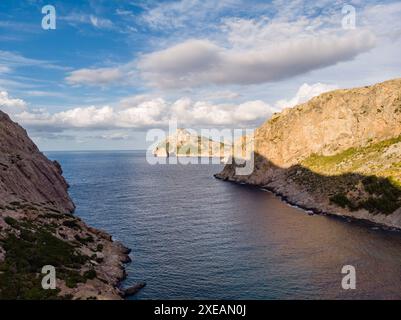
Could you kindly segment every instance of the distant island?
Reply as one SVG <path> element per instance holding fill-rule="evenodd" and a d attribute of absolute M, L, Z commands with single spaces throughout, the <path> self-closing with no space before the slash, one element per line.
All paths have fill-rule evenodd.
<path fill-rule="evenodd" d="M 401 228 L 401 78 L 360 88 L 327 92 L 304 103 L 276 114 L 255 131 L 255 169 L 252 174 L 245 176 L 235 175 L 235 164 L 228 164 L 221 173 L 214 175 L 219 179 L 256 185 L 271 191 L 280 196 L 288 202 L 317 213 L 326 213 L 366 220 L 389 227 Z"/>
<path fill-rule="evenodd" d="M 207 137 L 205 137 L 192 133 L 185 129 L 179 128 L 175 133 L 169 136 L 164 140 L 159 143 L 153 152 L 154 156 L 159 157 L 169 157 L 173 156 L 182 157 L 215 157 L 224 158 L 226 155 L 231 153 L 232 146 L 233 145 L 215 141 Z"/>

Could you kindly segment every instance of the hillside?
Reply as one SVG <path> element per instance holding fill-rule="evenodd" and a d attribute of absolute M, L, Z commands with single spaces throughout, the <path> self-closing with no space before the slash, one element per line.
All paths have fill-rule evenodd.
<path fill-rule="evenodd" d="M 117 299 L 122 296 L 117 284 L 124 278 L 123 263 L 128 261 L 128 250 L 118 243 L 112 241 L 111 236 L 104 232 L 90 227 L 72 214 L 75 207 L 67 191 L 68 185 L 63 177 L 60 165 L 47 159 L 29 138 L 25 130 L 0 111 L 0 299 Z M 44 265 L 53 265 L 56 269 L 57 284 L 55 290 L 43 290 L 41 284 L 42 276 L 41 271 Z"/>
<path fill-rule="evenodd" d="M 158 157 L 182 156 L 199 157 L 224 157 L 225 153 L 231 146 L 223 143 L 214 141 L 207 137 L 203 137 L 196 134 L 192 133 L 185 129 L 178 129 L 175 133 L 169 136 L 163 141 L 161 141 L 155 149 L 153 154 Z"/>
<path fill-rule="evenodd" d="M 276 114 L 255 132 L 255 170 L 250 176 L 236 176 L 233 165 L 228 165 L 216 177 L 226 180 L 241 182 L 262 186 L 282 196 L 288 201 L 310 210 L 364 219 L 388 226 L 401 228 L 401 111 L 401 78 L 366 87 L 328 92 L 312 99 L 308 102 Z"/>

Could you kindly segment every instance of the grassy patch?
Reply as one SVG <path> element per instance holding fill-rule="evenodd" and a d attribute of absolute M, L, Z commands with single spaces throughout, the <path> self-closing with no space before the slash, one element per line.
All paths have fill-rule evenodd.
<path fill-rule="evenodd" d="M 350 148 L 337 154 L 330 156 L 326 156 L 317 154 L 313 154 L 307 158 L 302 163 L 303 166 L 317 172 L 327 174 L 339 174 L 348 172 L 352 172 L 359 169 L 362 166 L 370 159 L 379 159 L 383 152 L 389 147 L 397 143 L 401 142 L 401 136 L 398 137 L 370 144 L 364 147 L 356 148 Z"/>

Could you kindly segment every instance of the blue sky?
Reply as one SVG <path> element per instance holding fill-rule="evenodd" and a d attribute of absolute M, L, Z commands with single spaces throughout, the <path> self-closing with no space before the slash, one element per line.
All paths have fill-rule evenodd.
<path fill-rule="evenodd" d="M 0 5 L 0 107 L 26 128 L 33 139 L 43 150 L 136 149 L 146 148 L 145 135 L 147 130 L 153 128 L 166 128 L 169 120 L 178 119 L 179 126 L 195 128 L 255 128 L 267 119 L 272 113 L 305 101 L 316 95 L 329 90 L 369 84 L 401 76 L 401 3 L 397 1 L 290 1 L 192 0 L 170 1 L 28 1 L 1 0 Z M 42 7 L 49 4 L 56 8 L 56 30 L 42 30 Z M 344 5 L 352 5 L 355 10 L 356 28 L 344 28 L 342 22 L 345 15 L 342 11 Z"/>

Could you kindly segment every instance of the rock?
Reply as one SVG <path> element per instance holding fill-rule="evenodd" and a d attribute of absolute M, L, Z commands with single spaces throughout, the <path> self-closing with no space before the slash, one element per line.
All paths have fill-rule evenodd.
<path fill-rule="evenodd" d="M 44 156 L 30 139 L 24 129 L 10 119 L 8 115 L 0 111 L 0 200 L 0 205 L 5 205 L 11 202 L 23 202 L 21 201 L 40 203 L 45 203 L 53 208 L 62 212 L 72 212 L 76 207 L 69 196 L 67 190 L 69 186 L 61 174 L 61 166 L 57 163 L 51 161 Z"/>
<path fill-rule="evenodd" d="M 125 297 L 132 296 L 136 294 L 147 285 L 146 284 L 145 282 L 140 282 L 136 284 L 127 288 L 123 289 L 123 296 Z"/>
<path fill-rule="evenodd" d="M 218 157 L 223 158 L 231 152 L 231 145 L 215 141 L 209 138 L 200 136 L 185 129 L 178 129 L 175 133 L 166 138 L 165 140 L 160 142 L 153 152 L 154 156 L 159 157 L 183 156 L 198 157 Z"/>
<path fill-rule="evenodd" d="M 39 288 L 26 286 L 35 286 L 37 281 L 13 281 L 14 290 L 4 292 L 10 287 L 0 285 L 0 299 L 4 296 L 8 298 L 15 292 L 33 292 L 40 298 L 56 299 L 61 296 L 76 299 L 122 299 L 122 293 L 119 288 L 119 284 L 126 274 L 123 264 L 130 261 L 129 254 L 130 250 L 118 242 L 112 241 L 112 237 L 105 232 L 88 226 L 80 219 L 72 214 L 75 206 L 68 193 L 68 184 L 62 175 L 61 165 L 56 161 L 51 161 L 44 156 L 30 139 L 24 129 L 14 122 L 4 113 L 0 111 L 0 239 L 6 239 L 11 236 L 16 237 L 25 244 L 18 249 L 27 251 L 18 258 L 24 260 L 31 254 L 38 255 L 38 260 L 48 259 L 40 255 L 46 254 L 48 241 L 57 244 L 61 251 L 57 253 L 71 259 L 78 256 L 83 258 L 75 261 L 73 271 L 70 265 L 64 266 L 58 262 L 57 273 L 57 288 L 61 291 L 52 295 L 41 292 Z M 31 270 L 27 270 L 23 265 L 30 265 L 28 260 L 17 264 L 0 243 L 0 264 L 5 261 L 2 266 L 11 274 L 16 273 L 22 279 L 32 277 Z M 38 242 L 33 243 L 25 238 L 20 237 L 22 228 L 29 235 L 28 239 L 33 239 Z M 42 233 L 46 232 L 46 242 L 39 241 Z M 76 274 L 72 279 L 68 279 L 70 273 Z M 11 245 L 18 246 L 17 241 L 13 241 Z M 41 269 L 37 269 L 37 276 L 40 276 Z M 24 295 L 17 298 L 24 299 Z M 59 241 L 65 242 L 62 246 Z"/>
<path fill-rule="evenodd" d="M 387 200 L 383 196 L 401 192 L 401 171 L 399 165 L 401 154 L 401 79 L 396 79 L 370 86 L 352 89 L 343 89 L 325 93 L 293 108 L 288 108 L 275 115 L 256 130 L 253 138 L 255 159 L 254 170 L 250 175 L 242 176 L 236 174 L 235 164 L 226 165 L 222 172 L 214 176 L 219 179 L 268 187 L 273 192 L 286 197 L 287 201 L 305 208 L 310 208 L 314 211 L 347 216 L 393 227 L 401 228 L 401 209 L 397 210 L 401 203 L 400 197 Z M 345 205 L 341 207 L 332 203 L 330 199 L 334 194 L 347 197 L 353 207 Z M 364 185 L 365 177 L 378 177 L 378 187 L 367 189 Z M 385 205 L 371 208 L 378 199 L 382 199 Z M 384 188 L 392 189 L 384 193 L 369 194 Z M 234 144 L 244 145 L 243 138 Z"/>

